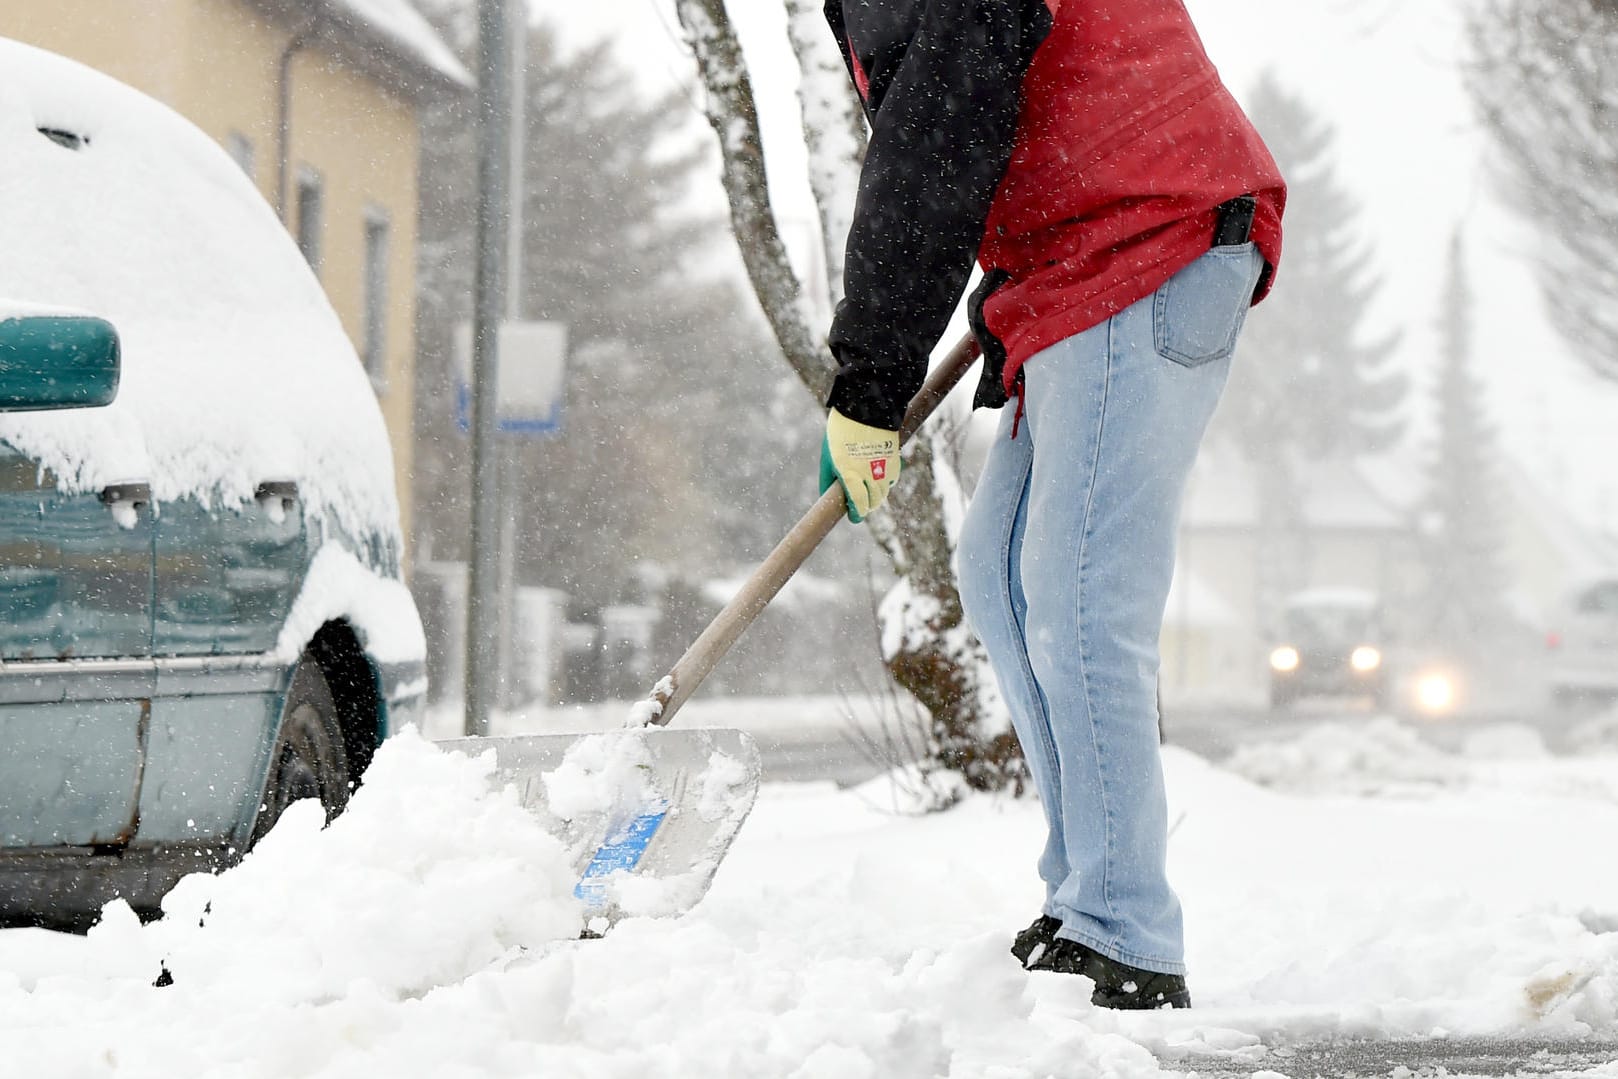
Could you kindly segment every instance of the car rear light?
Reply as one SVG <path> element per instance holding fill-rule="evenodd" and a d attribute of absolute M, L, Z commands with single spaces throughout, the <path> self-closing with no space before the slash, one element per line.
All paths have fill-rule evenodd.
<path fill-rule="evenodd" d="M 1562 644 L 1562 635 L 1555 630 L 1547 632 L 1545 640 L 1547 649 L 1551 650 L 1555 650 L 1560 648 Z"/>

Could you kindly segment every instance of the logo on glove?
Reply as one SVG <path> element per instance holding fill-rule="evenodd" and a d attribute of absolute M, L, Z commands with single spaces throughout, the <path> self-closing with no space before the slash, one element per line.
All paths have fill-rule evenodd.
<path fill-rule="evenodd" d="M 880 481 L 885 479 L 886 471 L 886 458 L 878 458 L 870 461 L 870 470 L 873 481 Z"/>

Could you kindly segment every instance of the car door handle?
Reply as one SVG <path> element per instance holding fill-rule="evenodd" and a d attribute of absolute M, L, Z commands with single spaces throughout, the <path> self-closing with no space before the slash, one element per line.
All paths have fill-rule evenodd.
<path fill-rule="evenodd" d="M 148 483 L 121 483 L 107 485 L 99 492 L 99 500 L 110 507 L 122 504 L 129 505 L 138 510 L 151 502 L 151 489 Z"/>
<path fill-rule="evenodd" d="M 99 492 L 99 499 L 107 507 L 118 527 L 125 530 L 138 528 L 141 511 L 151 502 L 151 489 L 148 483 L 121 483 L 106 486 Z"/>
<path fill-rule="evenodd" d="M 258 484 L 255 491 L 255 498 L 260 510 L 266 513 L 271 521 L 278 525 L 284 521 L 288 515 L 294 512 L 298 502 L 299 492 L 297 483 L 293 481 L 263 481 Z"/>
<path fill-rule="evenodd" d="M 277 498 L 287 501 L 296 501 L 299 494 L 298 484 L 294 481 L 265 481 L 258 484 L 255 491 L 255 497 L 261 500 Z"/>

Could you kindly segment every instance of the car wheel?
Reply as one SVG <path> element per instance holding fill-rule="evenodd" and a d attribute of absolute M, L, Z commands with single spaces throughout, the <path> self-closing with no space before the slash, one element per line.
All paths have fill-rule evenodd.
<path fill-rule="evenodd" d="M 296 668 L 283 712 L 283 718 L 272 754 L 266 787 L 253 834 L 254 844 L 267 833 L 290 804 L 308 797 L 320 800 L 329 822 L 345 807 L 351 791 L 349 767 L 332 693 L 320 666 L 306 656 Z"/>

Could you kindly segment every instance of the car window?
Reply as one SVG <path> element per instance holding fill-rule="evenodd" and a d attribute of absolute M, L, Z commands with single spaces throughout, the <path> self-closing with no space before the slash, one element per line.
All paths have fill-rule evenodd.
<path fill-rule="evenodd" d="M 1377 619 L 1374 611 L 1358 607 L 1336 607 L 1320 605 L 1289 608 L 1285 616 L 1286 632 L 1289 637 L 1306 642 L 1341 642 L 1351 640 L 1362 641 L 1374 636 Z"/>
<path fill-rule="evenodd" d="M 1579 596 L 1578 607 L 1580 613 L 1608 615 L 1618 617 L 1618 581 L 1601 583 L 1586 590 Z"/>

